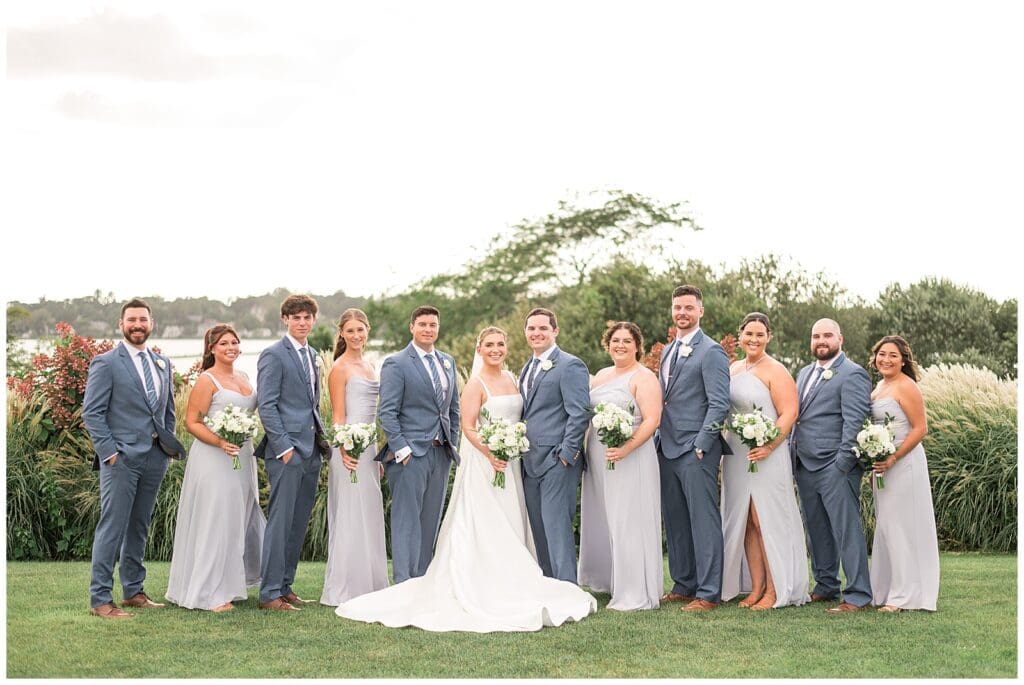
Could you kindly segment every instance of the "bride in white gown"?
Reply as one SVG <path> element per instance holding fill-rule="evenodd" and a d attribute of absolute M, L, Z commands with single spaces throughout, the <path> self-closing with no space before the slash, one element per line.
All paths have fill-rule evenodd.
<path fill-rule="evenodd" d="M 466 631 L 471 632 L 530 631 L 580 620 L 597 609 L 596 600 L 576 585 L 544 576 L 536 561 L 522 487 L 520 464 L 507 464 L 492 458 L 476 434 L 482 407 L 492 416 L 519 422 L 523 405 L 514 377 L 501 369 L 507 353 L 507 336 L 503 330 L 490 326 L 479 335 L 474 370 L 462 393 L 461 408 L 463 437 L 459 451 L 461 458 L 446 515 L 440 529 L 435 555 L 425 575 L 342 603 L 336 610 L 337 616 L 367 622 L 378 622 L 390 627 L 415 626 L 430 631 Z M 505 489 L 491 485 L 497 468 L 506 470 Z"/>

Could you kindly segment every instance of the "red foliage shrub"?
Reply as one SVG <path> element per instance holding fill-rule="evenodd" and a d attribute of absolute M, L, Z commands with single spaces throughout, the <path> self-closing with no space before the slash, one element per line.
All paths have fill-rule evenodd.
<path fill-rule="evenodd" d="M 96 342 L 94 338 L 77 335 L 70 324 L 61 321 L 55 328 L 57 336 L 52 354 L 38 354 L 31 361 L 35 371 L 30 373 L 23 379 L 8 379 L 8 387 L 26 397 L 38 391 L 46 401 L 49 408 L 49 418 L 56 430 L 70 429 L 78 421 L 77 414 L 83 402 L 89 364 L 92 358 L 113 348 L 113 343 L 108 340 Z"/>

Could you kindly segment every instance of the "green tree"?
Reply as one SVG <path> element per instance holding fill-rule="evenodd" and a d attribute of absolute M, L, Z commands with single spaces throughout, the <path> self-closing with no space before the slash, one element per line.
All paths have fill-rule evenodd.
<path fill-rule="evenodd" d="M 428 278 L 402 294 L 387 299 L 373 299 L 367 303 L 367 313 L 379 336 L 392 348 L 405 344 L 408 339 L 408 313 L 418 305 L 431 303 L 442 311 L 442 340 L 454 341 L 458 337 L 473 334 L 483 325 L 506 320 L 527 297 L 539 304 L 564 288 L 583 286 L 593 271 L 622 257 L 629 257 L 638 262 L 653 261 L 674 247 L 683 231 L 699 229 L 680 203 L 664 204 L 642 195 L 620 191 L 612 191 L 561 202 L 555 211 L 540 219 L 523 221 L 497 236 L 483 250 L 483 254 L 457 271 Z"/>
<path fill-rule="evenodd" d="M 926 278 L 906 288 L 898 284 L 892 284 L 881 294 L 868 322 L 870 344 L 886 335 L 901 335 L 912 345 L 917 361 L 925 366 L 943 362 L 980 364 L 1001 376 L 1016 377 L 1016 334 L 1017 324 L 1016 301 L 1012 300 L 1000 304 L 985 294 L 943 278 Z"/>

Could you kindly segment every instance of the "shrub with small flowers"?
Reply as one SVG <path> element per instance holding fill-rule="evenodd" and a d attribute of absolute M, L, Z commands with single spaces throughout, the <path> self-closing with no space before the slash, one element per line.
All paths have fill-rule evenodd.
<path fill-rule="evenodd" d="M 113 343 L 108 340 L 97 342 L 94 338 L 77 335 L 70 324 L 60 321 L 55 328 L 57 334 L 52 354 L 37 354 L 32 360 L 33 369 L 22 379 L 8 378 L 8 388 L 22 397 L 27 398 L 38 391 L 46 401 L 49 408 L 48 416 L 41 422 L 49 431 L 59 431 L 75 427 L 80 420 L 79 410 L 83 403 L 89 364 L 92 358 L 113 348 Z"/>

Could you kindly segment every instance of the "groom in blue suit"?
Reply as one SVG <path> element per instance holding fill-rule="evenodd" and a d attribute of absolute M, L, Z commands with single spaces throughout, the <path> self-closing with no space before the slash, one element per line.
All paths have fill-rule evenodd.
<path fill-rule="evenodd" d="M 392 498 L 390 518 L 393 579 L 396 584 L 425 574 L 433 555 L 452 461 L 460 463 L 456 449 L 460 435 L 459 404 L 454 358 L 434 348 L 439 331 L 439 311 L 429 305 L 414 309 L 410 318 L 410 329 L 413 339 L 405 349 L 388 357 L 381 366 L 378 416 L 388 443 L 375 459 L 384 463 Z"/>
<path fill-rule="evenodd" d="M 320 414 L 320 365 L 317 353 L 307 342 L 316 320 L 319 304 L 308 295 L 291 295 L 281 304 L 281 318 L 288 331 L 282 340 L 268 347 L 260 354 L 257 364 L 257 398 L 259 415 L 266 435 L 254 452 L 255 456 L 264 459 L 270 487 L 267 521 L 262 550 L 259 608 L 282 611 L 295 611 L 306 601 L 297 596 L 292 587 L 311 512 L 314 504 L 323 456 L 329 451 Z"/>
<path fill-rule="evenodd" d="M 659 457 L 662 505 L 673 589 L 662 598 L 663 602 L 684 602 L 683 611 L 708 611 L 720 604 L 723 567 L 724 546 L 717 480 L 722 454 L 732 454 L 715 425 L 724 423 L 730 407 L 729 359 L 722 347 L 702 332 L 700 322 L 704 309 L 701 289 L 684 284 L 672 292 L 672 314 L 676 327 L 676 339 L 663 350 L 660 372 L 663 394 L 663 409 L 656 441 Z"/>
<path fill-rule="evenodd" d="M 827 610 L 832 614 L 859 610 L 871 602 L 871 594 L 866 545 L 860 515 L 860 492 L 863 469 L 853 452 L 857 435 L 870 411 L 870 378 L 864 369 L 846 357 L 841 348 L 843 339 L 838 323 L 830 319 L 821 319 L 812 327 L 811 350 L 817 361 L 798 373 L 799 413 L 791 438 L 791 451 L 794 461 L 794 473 L 810 541 L 813 573 L 816 585 L 811 596 L 812 601 L 830 601 L 840 595 L 839 567 L 840 559 L 848 582 L 839 605 Z"/>
<path fill-rule="evenodd" d="M 119 558 L 124 607 L 157 608 L 165 605 L 151 601 L 142 588 L 146 572 L 143 562 L 150 520 L 160 486 L 168 465 L 167 457 L 184 458 L 184 449 L 175 437 L 175 413 L 171 365 L 167 358 L 145 347 L 154 325 L 150 307 L 144 300 L 134 299 L 122 305 L 119 326 L 125 340 L 112 350 L 93 358 L 90 364 L 83 403 L 82 418 L 95 450 L 93 469 L 99 471 L 100 515 L 94 536 L 90 590 L 91 613 L 106 618 L 118 619 L 133 616 L 114 605 L 112 596 L 113 566 Z"/>
<path fill-rule="evenodd" d="M 590 419 L 589 371 L 582 360 L 559 349 L 555 343 L 559 331 L 555 314 L 548 309 L 536 308 L 527 315 L 524 334 L 534 354 L 521 371 L 519 383 L 524 399 L 523 418 L 530 447 L 523 457 L 523 482 L 526 505 L 539 563 L 545 576 L 576 583 L 577 579 L 576 551 L 573 524 L 576 511 L 576 494 L 584 464 L 581 454 L 584 438 Z"/>

